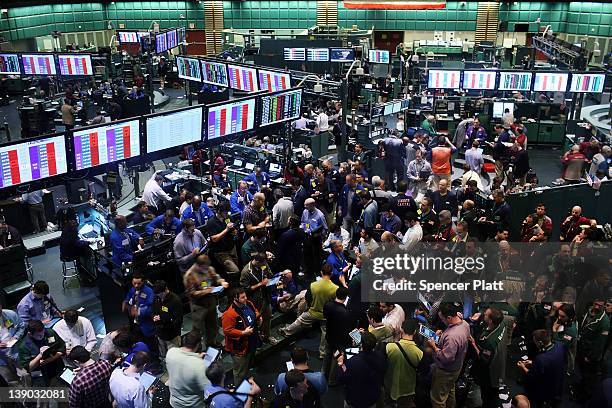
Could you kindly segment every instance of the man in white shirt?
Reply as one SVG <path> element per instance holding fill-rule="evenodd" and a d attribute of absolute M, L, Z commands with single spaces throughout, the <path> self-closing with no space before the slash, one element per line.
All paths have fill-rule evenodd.
<path fill-rule="evenodd" d="M 325 113 L 323 109 L 319 109 L 318 115 L 316 119 L 316 126 L 319 130 L 321 132 L 325 132 L 329 130 L 329 118 L 327 114 Z"/>
<path fill-rule="evenodd" d="M 273 206 L 272 213 L 272 223 L 275 230 L 287 230 L 289 225 L 289 219 L 294 212 L 294 206 L 291 197 L 286 197 L 281 190 L 274 190 L 274 196 L 276 200 L 276 204 Z"/>
<path fill-rule="evenodd" d="M 411 212 L 406 215 L 406 222 L 409 227 L 404 236 L 403 237 L 401 247 L 404 251 L 410 252 L 414 246 L 418 244 L 422 240 L 423 236 L 423 231 L 421 226 L 418 220 L 418 217 L 416 213 Z"/>
<path fill-rule="evenodd" d="M 210 383 L 205 374 L 206 369 L 205 362 L 203 358 L 204 354 L 200 352 L 201 346 L 201 334 L 198 330 L 193 330 L 184 336 L 183 343 L 183 347 L 169 349 L 166 356 L 166 365 L 168 373 L 170 394 L 170 405 L 174 408 L 195 408 L 204 406 L 204 387 Z"/>
<path fill-rule="evenodd" d="M 96 335 L 90 320 L 79 315 L 78 311 L 74 310 L 67 310 L 64 314 L 64 318 L 57 323 L 53 328 L 53 329 L 62 339 L 66 344 L 66 354 L 70 353 L 71 349 L 76 346 L 83 346 L 87 351 L 91 352 L 97 342 Z"/>
<path fill-rule="evenodd" d="M 172 199 L 162 188 L 161 186 L 163 182 L 163 176 L 158 174 L 154 174 L 147 182 L 143 190 L 142 200 L 146 202 L 149 206 L 157 209 L 158 211 L 163 208 L 162 204 L 166 203 L 170 203 Z"/>
<path fill-rule="evenodd" d="M 141 351 L 134 354 L 131 364 L 126 368 L 118 368 L 114 370 L 110 377 L 109 384 L 112 395 L 118 408 L 149 408 L 151 403 L 143 384 L 140 381 L 140 377 L 144 370 L 149 358 L 146 352 Z"/>
<path fill-rule="evenodd" d="M 388 326 L 392 330 L 393 334 L 393 341 L 398 341 L 401 337 L 401 330 L 403 323 L 405 319 L 405 313 L 401 306 L 397 304 L 388 303 L 384 302 L 380 302 L 380 306 L 381 310 L 385 313 L 385 315 L 382 321 L 384 325 Z"/>
<path fill-rule="evenodd" d="M 502 114 L 502 122 L 505 127 L 509 127 L 514 124 L 515 120 L 513 113 L 510 112 L 509 108 L 505 108 L 503 116 Z"/>
<path fill-rule="evenodd" d="M 293 126 L 295 129 L 299 129 L 303 130 L 307 129 L 307 121 L 304 114 L 300 118 L 293 122 Z"/>

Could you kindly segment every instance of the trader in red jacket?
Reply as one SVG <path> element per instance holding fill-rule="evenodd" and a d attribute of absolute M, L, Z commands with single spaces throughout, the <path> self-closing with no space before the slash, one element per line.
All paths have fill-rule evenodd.
<path fill-rule="evenodd" d="M 223 314 L 221 319 L 223 331 L 225 338 L 225 349 L 231 353 L 233 362 L 233 372 L 235 384 L 240 384 L 243 379 L 246 378 L 250 365 L 257 349 L 261 344 L 258 327 L 262 321 L 260 313 L 253 304 L 247 300 L 247 296 L 244 289 L 240 287 L 232 290 L 230 297 L 234 301 Z"/>

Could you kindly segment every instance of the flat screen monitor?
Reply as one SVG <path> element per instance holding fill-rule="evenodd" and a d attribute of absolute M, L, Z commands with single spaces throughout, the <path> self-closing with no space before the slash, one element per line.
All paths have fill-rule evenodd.
<path fill-rule="evenodd" d="M 67 173 L 68 169 L 67 164 L 65 140 L 64 135 L 43 138 L 38 140 L 29 141 L 7 146 L 0 146 L 0 188 L 4 188 Z"/>
<path fill-rule="evenodd" d="M 19 62 L 19 58 L 17 54 L 0 54 L 0 74 L 20 74 L 21 72 Z"/>
<path fill-rule="evenodd" d="M 531 88 L 532 76 L 532 72 L 500 72 L 500 80 L 498 90 L 507 91 L 529 91 Z"/>
<path fill-rule="evenodd" d="M 207 136 L 209 141 L 224 137 L 225 136 L 250 130 L 254 128 L 255 118 L 255 98 L 243 100 L 208 108 Z"/>
<path fill-rule="evenodd" d="M 306 57 L 306 53 L 305 48 L 284 48 L 284 60 L 287 61 L 305 61 Z"/>
<path fill-rule="evenodd" d="M 200 60 L 201 62 L 202 82 L 209 84 L 226 87 L 230 86 L 229 85 L 226 64 L 210 61 Z"/>
<path fill-rule="evenodd" d="M 178 42 L 179 44 L 183 43 L 186 39 L 186 28 L 184 27 L 182 27 L 177 29 L 177 36 Z"/>
<path fill-rule="evenodd" d="M 464 71 L 463 82 L 462 88 L 468 90 L 494 90 L 496 85 L 496 79 L 497 71 Z"/>
<path fill-rule="evenodd" d="M 370 63 L 377 63 L 386 64 L 390 63 L 390 54 L 388 50 L 369 50 L 369 59 Z"/>
<path fill-rule="evenodd" d="M 355 52 L 353 48 L 330 48 L 330 61 L 334 63 L 338 63 L 353 62 L 355 59 Z"/>
<path fill-rule="evenodd" d="M 570 92 L 585 93 L 602 93 L 604 89 L 604 83 L 607 76 L 603 73 L 591 74 L 587 73 L 581 74 L 572 73 L 572 77 L 570 89 Z"/>
<path fill-rule="evenodd" d="M 202 126 L 203 114 L 203 106 L 199 106 L 179 111 L 170 112 L 155 116 L 146 118 L 146 152 L 150 153 L 183 145 L 195 142 L 200 142 L 203 138 Z"/>
<path fill-rule="evenodd" d="M 167 49 L 171 49 L 177 47 L 178 45 L 178 39 L 176 30 L 173 30 L 166 32 L 167 48 Z"/>
<path fill-rule="evenodd" d="M 274 92 L 289 89 L 291 86 L 291 78 L 289 73 L 259 69 L 258 68 L 259 89 L 266 90 L 270 92 Z"/>
<path fill-rule="evenodd" d="M 156 44 L 156 53 L 162 53 L 168 50 L 167 37 L 165 31 L 164 33 L 160 33 L 156 34 L 155 38 Z"/>
<path fill-rule="evenodd" d="M 533 90 L 537 92 L 565 92 L 567 89 L 569 73 L 554 73 L 536 72 L 534 81 Z"/>
<path fill-rule="evenodd" d="M 402 102 L 401 100 L 399 101 L 394 101 L 392 105 L 392 112 L 393 114 L 398 113 L 401 111 Z"/>
<path fill-rule="evenodd" d="M 57 75 L 56 68 L 53 54 L 22 54 L 21 57 L 25 75 Z"/>
<path fill-rule="evenodd" d="M 308 48 L 307 51 L 307 59 L 308 61 L 319 62 L 328 62 L 329 60 L 329 48 Z"/>
<path fill-rule="evenodd" d="M 504 113 L 507 108 L 511 114 L 514 112 L 514 103 L 512 102 L 494 102 L 493 105 L 493 117 L 496 118 L 502 118 Z"/>
<path fill-rule="evenodd" d="M 198 59 L 176 56 L 176 62 L 178 73 L 178 77 L 182 79 L 190 80 L 195 81 L 202 82 L 202 78 L 200 62 Z"/>
<path fill-rule="evenodd" d="M 58 62 L 61 76 L 93 76 L 94 74 L 91 56 L 87 54 L 65 55 L 60 54 L 58 57 Z"/>
<path fill-rule="evenodd" d="M 121 31 L 117 32 L 117 37 L 120 44 L 129 43 L 139 43 L 139 39 L 140 37 L 138 32 L 132 31 Z"/>
<path fill-rule="evenodd" d="M 297 89 L 271 95 L 265 95 L 261 97 L 261 119 L 259 123 L 263 126 L 271 125 L 277 123 L 298 118 L 300 117 L 300 113 L 302 96 L 302 89 Z"/>
<path fill-rule="evenodd" d="M 428 75 L 428 88 L 433 89 L 460 89 L 460 76 L 461 71 L 457 70 L 431 70 L 430 68 Z"/>
<path fill-rule="evenodd" d="M 375 118 L 383 116 L 385 112 L 385 106 L 383 105 L 381 106 L 376 106 L 372 107 L 371 114 L 371 118 Z"/>
<path fill-rule="evenodd" d="M 258 91 L 257 76 L 255 68 L 241 66 L 229 64 L 227 66 L 228 71 L 229 85 L 230 88 L 247 92 L 253 92 Z"/>
<path fill-rule="evenodd" d="M 81 130 L 75 130 L 73 134 L 72 147 L 77 170 L 81 170 L 118 161 L 129 159 L 140 155 L 140 123 L 138 119 L 135 120 L 124 121 Z"/>

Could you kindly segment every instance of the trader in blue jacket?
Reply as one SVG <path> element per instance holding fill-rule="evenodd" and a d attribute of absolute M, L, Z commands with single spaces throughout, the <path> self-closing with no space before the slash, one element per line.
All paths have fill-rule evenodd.
<path fill-rule="evenodd" d="M 194 221 L 196 229 L 206 224 L 207 220 L 211 218 L 215 215 L 211 208 L 207 205 L 202 205 L 202 200 L 201 196 L 195 196 L 193 199 L 192 204 L 187 207 L 183 212 L 180 220 L 184 220 L 190 218 Z"/>
<path fill-rule="evenodd" d="M 127 222 L 124 216 L 119 215 L 115 219 L 115 228 L 110 235 L 110 239 L 112 250 L 112 260 L 117 266 L 121 266 L 123 263 L 132 262 L 134 251 L 137 246 L 140 237 L 137 232 L 130 228 L 127 228 Z"/>
<path fill-rule="evenodd" d="M 167 234 L 176 235 L 181 231 L 182 225 L 180 220 L 174 216 L 174 210 L 166 210 L 165 213 L 153 219 L 146 227 L 146 232 L 150 235 L 159 234 L 163 235 Z"/>
<path fill-rule="evenodd" d="M 263 188 L 270 188 L 270 177 L 267 172 L 263 172 L 261 166 L 256 166 L 253 173 L 251 173 L 244 178 L 243 181 L 246 182 L 249 187 L 249 192 L 252 194 L 262 191 Z"/>
<path fill-rule="evenodd" d="M 239 213 L 242 219 L 243 210 L 248 206 L 253 199 L 253 195 L 248 191 L 248 184 L 243 180 L 239 182 L 238 189 L 232 193 L 230 198 L 231 214 Z"/>
<path fill-rule="evenodd" d="M 130 326 L 136 326 L 142 334 L 144 343 L 149 347 L 153 355 L 158 348 L 155 336 L 155 328 L 152 316 L 152 310 L 154 298 L 154 292 L 152 288 L 145 283 L 144 275 L 140 272 L 135 272 L 132 277 L 132 286 L 125 297 L 122 306 L 122 311 L 128 314 L 130 321 Z M 138 329 L 134 332 L 138 333 Z"/>

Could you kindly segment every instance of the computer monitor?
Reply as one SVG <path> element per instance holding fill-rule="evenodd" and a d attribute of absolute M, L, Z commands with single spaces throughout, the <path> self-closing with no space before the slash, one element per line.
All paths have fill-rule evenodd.
<path fill-rule="evenodd" d="M 402 103 L 401 99 L 400 101 L 394 101 L 392 107 L 392 112 L 393 114 L 398 113 L 401 111 Z"/>
<path fill-rule="evenodd" d="M 203 138 L 202 126 L 203 122 L 203 106 L 196 106 L 176 111 L 166 112 L 146 117 L 145 136 L 146 134 L 146 152 L 150 153 L 172 148 L 192 143 L 201 141 Z"/>
<path fill-rule="evenodd" d="M 272 173 L 279 173 L 282 171 L 282 167 L 280 164 L 276 163 L 270 163 L 269 166 L 269 172 Z"/>
<path fill-rule="evenodd" d="M 261 96 L 261 114 L 259 122 L 261 126 L 266 126 L 285 121 L 299 118 L 300 114 L 302 95 L 302 89 L 296 89 L 269 95 L 265 95 Z"/>
<path fill-rule="evenodd" d="M 9 145 L 0 146 L 0 161 L 2 164 L 0 167 L 0 188 L 4 188 L 63 174 L 68 173 L 65 139 L 64 133 L 56 136 L 46 137 L 34 140 L 16 143 Z"/>
<path fill-rule="evenodd" d="M 139 43 L 139 39 L 140 37 L 138 32 L 132 31 L 118 31 L 117 34 L 117 38 L 120 44 L 131 43 Z"/>
<path fill-rule="evenodd" d="M 289 73 L 260 69 L 258 69 L 259 89 L 266 90 L 270 92 L 274 92 L 289 89 L 291 86 L 291 77 Z"/>
<path fill-rule="evenodd" d="M 249 99 L 232 102 L 215 106 L 208 107 L 207 138 L 210 141 L 229 135 L 254 129 L 255 117 L 255 108 L 256 102 L 254 97 Z"/>
<path fill-rule="evenodd" d="M 0 54 L 0 74 L 19 75 L 21 72 L 19 61 L 19 58 L 17 54 Z"/>
<path fill-rule="evenodd" d="M 371 112 L 371 118 L 374 118 L 379 117 L 384 115 L 385 111 L 385 106 L 383 105 L 379 106 L 376 106 L 372 107 Z"/>
<path fill-rule="evenodd" d="M 167 49 L 171 49 L 177 47 L 178 45 L 178 39 L 176 30 L 171 30 L 166 32 L 167 48 Z"/>
<path fill-rule="evenodd" d="M 75 165 L 75 170 L 81 170 L 118 161 L 129 159 L 140 155 L 140 123 L 138 119 L 133 120 L 114 122 L 100 126 L 97 126 L 74 130 L 72 140 L 72 148 Z"/>
<path fill-rule="evenodd" d="M 355 59 L 355 53 L 353 48 L 330 48 L 330 61 L 334 63 L 340 63 L 353 62 Z"/>
<path fill-rule="evenodd" d="M 388 50 L 369 50 L 369 59 L 370 63 L 390 64 L 390 54 Z"/>
<path fill-rule="evenodd" d="M 428 89 L 460 89 L 460 83 L 461 71 L 457 70 L 434 70 L 430 69 L 428 75 Z"/>
<path fill-rule="evenodd" d="M 602 93 L 604 89 L 604 83 L 606 78 L 606 74 L 602 73 L 572 73 L 572 77 L 571 81 L 570 92 L 583 93 Z"/>
<path fill-rule="evenodd" d="M 248 67 L 231 64 L 227 64 L 229 87 L 238 90 L 248 92 L 254 92 L 258 91 L 257 74 L 257 69 Z"/>
<path fill-rule="evenodd" d="M 178 73 L 179 78 L 193 81 L 202 82 L 202 75 L 200 63 L 199 59 L 185 57 L 181 56 L 176 56 L 176 62 Z"/>
<path fill-rule="evenodd" d="M 504 103 L 502 102 L 494 102 L 493 105 L 493 117 L 496 118 L 501 118 L 503 115 L 504 107 Z"/>
<path fill-rule="evenodd" d="M 217 62 L 204 60 L 200 60 L 201 66 L 202 78 L 202 82 L 209 84 L 225 87 L 229 86 L 226 63 Z"/>
<path fill-rule="evenodd" d="M 167 37 L 165 31 L 164 33 L 160 33 L 156 34 L 155 38 L 156 48 L 156 53 L 162 53 L 168 50 Z"/>
<path fill-rule="evenodd" d="M 284 48 L 284 60 L 287 61 L 305 61 L 306 59 L 306 52 L 305 48 Z"/>
<path fill-rule="evenodd" d="M 307 61 L 318 62 L 328 62 L 330 57 L 329 52 L 329 48 L 308 48 L 307 51 Z"/>
<path fill-rule="evenodd" d="M 465 70 L 463 77 L 463 89 L 470 90 L 494 90 L 496 87 L 496 79 L 497 71 L 487 71 L 483 70 L 473 71 L 469 71 Z"/>
<path fill-rule="evenodd" d="M 254 163 L 248 162 L 245 164 L 245 168 L 250 171 L 252 171 L 254 169 L 255 165 Z"/>
<path fill-rule="evenodd" d="M 533 91 L 540 92 L 565 92 L 567 89 L 569 74 L 567 73 L 536 72 L 533 87 Z"/>
<path fill-rule="evenodd" d="M 529 91 L 531 88 L 532 76 L 532 72 L 500 72 L 500 80 L 498 90 L 507 91 Z"/>
<path fill-rule="evenodd" d="M 22 54 L 21 59 L 25 75 L 50 76 L 57 74 L 54 57 L 52 54 Z"/>
<path fill-rule="evenodd" d="M 61 76 L 93 76 L 94 74 L 93 66 L 91 56 L 88 54 L 76 54 L 72 55 L 58 54 L 58 63 Z"/>
<path fill-rule="evenodd" d="M 241 168 L 243 165 L 243 160 L 239 159 L 234 159 L 232 166 L 234 167 Z"/>

